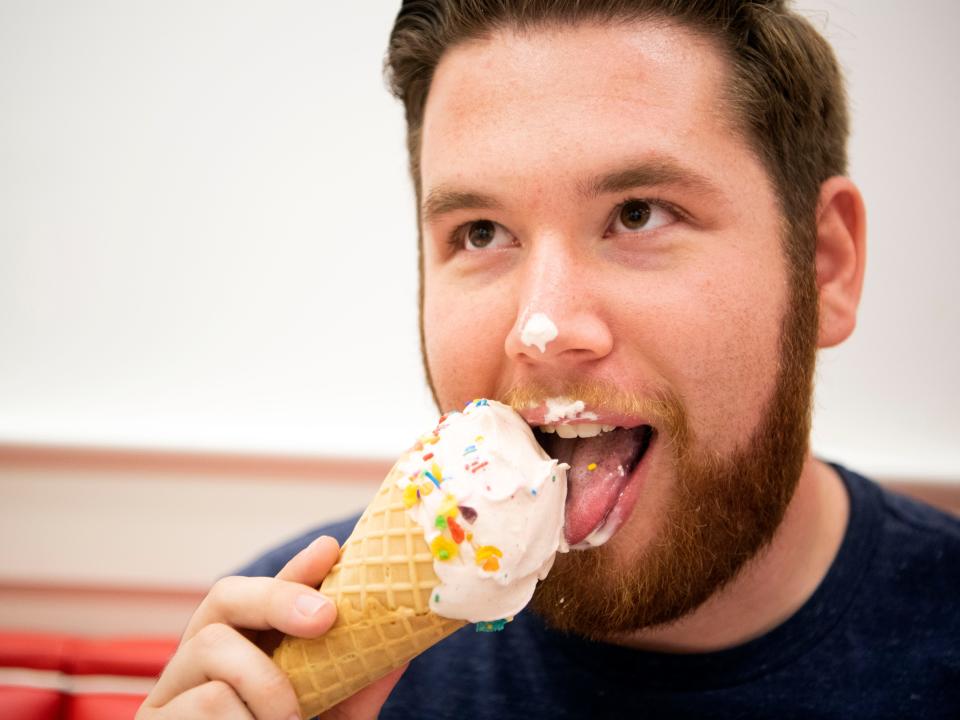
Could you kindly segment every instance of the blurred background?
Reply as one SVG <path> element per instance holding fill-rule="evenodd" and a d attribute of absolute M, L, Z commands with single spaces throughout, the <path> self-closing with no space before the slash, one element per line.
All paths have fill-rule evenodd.
<path fill-rule="evenodd" d="M 381 60 L 399 0 L 369 0 L 344 3 L 293 1 L 0 0 L 0 614 L 6 627 L 98 633 L 177 633 L 210 583 L 274 543 L 362 508 L 393 459 L 435 415 L 422 375 L 416 331 L 416 260 L 413 198 L 406 173 L 402 108 L 384 89 Z M 960 250 L 955 228 L 960 166 L 960 51 L 954 37 L 960 6 L 952 0 L 802 0 L 797 4 L 833 42 L 847 74 L 853 115 L 852 174 L 865 194 L 870 218 L 868 274 L 858 330 L 843 347 L 822 353 L 819 367 L 814 442 L 818 454 L 940 500 L 960 489 L 960 345 L 956 287 Z"/>

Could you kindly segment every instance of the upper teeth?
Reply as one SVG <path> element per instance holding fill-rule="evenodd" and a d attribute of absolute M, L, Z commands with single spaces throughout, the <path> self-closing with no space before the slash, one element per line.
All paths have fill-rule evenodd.
<path fill-rule="evenodd" d="M 586 438 L 598 436 L 601 432 L 608 432 L 614 429 L 615 425 L 605 425 L 589 423 L 581 423 L 577 424 L 545 425 L 539 427 L 541 431 L 548 433 L 556 433 L 562 438 L 573 438 L 577 437 Z"/>

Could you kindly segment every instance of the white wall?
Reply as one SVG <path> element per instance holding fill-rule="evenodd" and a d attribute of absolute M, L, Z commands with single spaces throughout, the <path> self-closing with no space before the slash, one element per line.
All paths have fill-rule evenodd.
<path fill-rule="evenodd" d="M 127 0 L 0 0 L 0 441 L 391 456 L 434 414 L 421 375 L 416 336 L 415 227 L 403 145 L 402 110 L 381 85 L 381 58 L 398 0 L 339 3 L 299 1 L 148 2 Z M 928 0 L 921 5 L 890 0 L 810 1 L 800 3 L 835 43 L 850 80 L 853 110 L 852 173 L 864 190 L 871 218 L 869 267 L 860 327 L 845 347 L 824 353 L 819 373 L 815 443 L 820 451 L 877 474 L 960 479 L 959 316 L 953 285 L 960 261 L 953 209 L 960 193 L 959 51 L 952 35 L 960 20 L 960 3 Z"/>

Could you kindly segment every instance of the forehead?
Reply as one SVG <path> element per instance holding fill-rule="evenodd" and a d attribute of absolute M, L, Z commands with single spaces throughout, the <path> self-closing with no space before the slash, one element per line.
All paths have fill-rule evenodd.
<path fill-rule="evenodd" d="M 651 153 L 695 160 L 697 168 L 722 172 L 725 161 L 751 152 L 739 133 L 731 132 L 732 124 L 723 102 L 728 79 L 727 62 L 709 39 L 679 26 L 662 22 L 640 22 L 614 25 L 585 25 L 524 31 L 499 29 L 486 38 L 457 45 L 446 52 L 435 71 L 424 114 L 420 164 L 424 191 L 429 191 L 430 183 L 466 179 L 480 158 L 484 160 L 483 173 L 515 176 L 519 172 L 550 172 L 553 177 L 582 172 L 584 158 L 598 166 L 623 160 L 625 153 L 636 155 Z"/>

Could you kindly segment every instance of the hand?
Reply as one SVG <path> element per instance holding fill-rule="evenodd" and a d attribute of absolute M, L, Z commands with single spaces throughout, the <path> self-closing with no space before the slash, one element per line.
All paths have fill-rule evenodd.
<path fill-rule="evenodd" d="M 193 615 L 177 650 L 136 715 L 137 720 L 212 718 L 271 720 L 291 720 L 301 717 L 296 696 L 287 676 L 271 660 L 264 648 L 273 649 L 282 633 L 307 638 L 319 637 L 329 630 L 336 617 L 336 607 L 316 589 L 338 558 L 339 550 L 335 539 L 323 536 L 292 558 L 275 578 L 228 577 L 217 582 Z M 365 720 L 375 718 L 406 667 L 387 675 L 323 715 L 334 720 Z"/>

